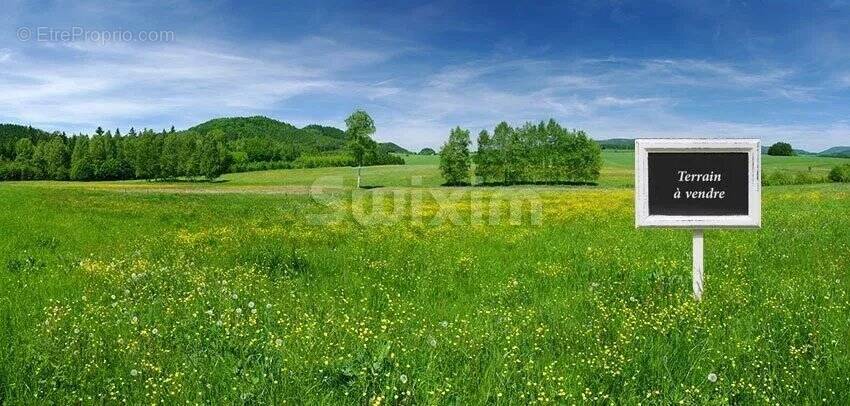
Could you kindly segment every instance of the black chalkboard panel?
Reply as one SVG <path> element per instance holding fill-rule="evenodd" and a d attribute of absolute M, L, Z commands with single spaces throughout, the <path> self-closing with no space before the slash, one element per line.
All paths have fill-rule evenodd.
<path fill-rule="evenodd" d="M 748 215 L 749 190 L 748 185 L 748 153 L 671 153 L 649 152 L 648 157 L 648 207 L 650 215 L 724 216 L 741 215 Z"/>

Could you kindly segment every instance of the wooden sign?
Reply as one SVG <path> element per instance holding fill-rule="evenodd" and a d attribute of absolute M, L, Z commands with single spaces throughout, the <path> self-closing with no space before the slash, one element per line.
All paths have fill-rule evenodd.
<path fill-rule="evenodd" d="M 695 299 L 701 300 L 703 292 L 703 228 L 759 228 L 761 224 L 761 154 L 760 141 L 755 139 L 637 139 L 635 143 L 635 227 L 673 227 L 693 229 L 693 289 Z"/>
<path fill-rule="evenodd" d="M 672 227 L 695 228 L 739 227 L 758 228 L 761 224 L 761 197 L 760 140 L 742 139 L 640 139 L 635 141 L 636 179 L 636 227 Z"/>

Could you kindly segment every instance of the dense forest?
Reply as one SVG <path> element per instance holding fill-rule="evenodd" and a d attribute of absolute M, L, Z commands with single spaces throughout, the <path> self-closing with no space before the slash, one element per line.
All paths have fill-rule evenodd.
<path fill-rule="evenodd" d="M 354 159 L 345 149 L 346 133 L 337 128 L 312 125 L 300 129 L 289 124 L 264 117 L 215 119 L 183 131 L 177 131 L 173 128 L 157 132 L 149 129 L 138 131 L 131 127 L 125 135 L 118 128 L 114 131 L 98 128 L 94 135 L 68 135 L 58 132 L 50 133 L 29 127 L 8 124 L 0 125 L 0 180 L 104 180 L 137 179 L 163 180 L 179 178 L 196 179 L 214 179 L 223 173 L 243 171 L 299 167 L 342 166 L 354 166 Z M 364 165 L 403 164 L 403 160 L 381 145 L 365 157 Z"/>

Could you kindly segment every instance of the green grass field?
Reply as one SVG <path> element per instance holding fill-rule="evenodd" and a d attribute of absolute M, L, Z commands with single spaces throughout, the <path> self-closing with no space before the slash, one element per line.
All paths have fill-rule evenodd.
<path fill-rule="evenodd" d="M 218 183 L 100 182 L 0 182 L 0 404 L 182 403 L 239 404 L 526 404 L 530 403 L 719 404 L 850 404 L 850 185 L 826 184 L 764 187 L 762 230 L 707 232 L 705 301 L 696 304 L 691 296 L 691 237 L 686 230 L 634 230 L 632 153 L 607 151 L 599 186 L 520 186 L 505 188 L 442 188 L 435 157 L 415 157 L 408 165 L 365 168 L 364 184 L 383 188 L 353 192 L 353 168 L 330 168 L 229 174 Z M 516 223 L 494 219 L 481 205 L 530 193 L 542 203 L 537 221 L 532 206 L 524 206 Z M 844 159 L 765 157 L 762 170 L 825 172 Z M 374 193 L 397 193 L 402 209 L 400 216 L 368 216 L 375 202 L 369 198 Z M 335 186 L 330 195 L 338 197 L 341 212 L 309 193 L 318 186 Z M 458 196 L 440 205 L 448 192 Z"/>
<path fill-rule="evenodd" d="M 223 192 L 290 193 L 308 193 L 311 186 L 330 186 L 350 188 L 355 186 L 355 169 L 347 167 L 278 170 L 225 174 L 216 183 L 193 182 L 153 182 L 142 180 L 107 182 L 57 182 L 47 181 L 23 183 L 8 182 L 7 185 L 31 185 L 43 187 L 75 187 L 89 190 L 94 189 L 158 192 Z M 368 167 L 363 170 L 363 185 L 371 187 L 439 187 L 444 181 L 438 169 L 439 156 L 402 155 L 408 164 L 401 166 L 384 166 Z M 793 176 L 800 173 L 808 173 L 827 184 L 826 176 L 834 166 L 849 163 L 850 159 L 809 156 L 778 157 L 763 155 L 763 170 L 765 177 L 778 172 Z M 603 166 L 597 186 L 606 187 L 634 187 L 634 155 L 632 151 L 620 151 L 604 150 L 603 155 Z"/>

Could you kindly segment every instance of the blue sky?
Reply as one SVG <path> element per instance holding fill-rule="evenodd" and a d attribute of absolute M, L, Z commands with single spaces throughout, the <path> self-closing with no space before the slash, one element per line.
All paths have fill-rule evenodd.
<path fill-rule="evenodd" d="M 672 1 L 438 2 L 277 2 L 113 1 L 109 2 L 0 0 L 0 120 L 74 132 L 91 132 L 95 127 L 184 128 L 217 116 L 265 115 L 301 126 L 316 123 L 342 127 L 345 116 L 357 107 L 367 110 L 376 119 L 378 140 L 396 142 L 411 149 L 439 146 L 452 126 L 463 126 L 476 132 L 503 120 L 513 123 L 554 118 L 569 127 L 584 129 L 595 138 L 628 137 L 757 137 L 767 143 L 785 139 L 804 149 L 821 150 L 834 145 L 850 145 L 850 0 L 807 2 Z M 167 40 L 141 40 L 152 31 Z M 74 34 L 72 40 L 58 38 L 63 31 Z"/>

